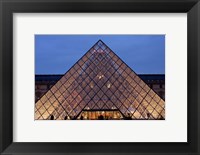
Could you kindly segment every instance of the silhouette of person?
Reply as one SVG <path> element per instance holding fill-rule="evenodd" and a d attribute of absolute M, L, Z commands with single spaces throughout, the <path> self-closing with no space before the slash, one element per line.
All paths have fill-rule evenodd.
<path fill-rule="evenodd" d="M 148 120 L 150 117 L 150 113 L 147 113 Z"/>
<path fill-rule="evenodd" d="M 100 120 L 104 120 L 104 119 L 103 115 L 101 115 L 97 118 Z"/>
<path fill-rule="evenodd" d="M 81 115 L 80 119 L 83 120 L 83 116 Z"/>
<path fill-rule="evenodd" d="M 132 119 L 130 115 L 130 113 L 128 113 L 128 115 L 127 120 L 131 120 Z"/>
<path fill-rule="evenodd" d="M 51 114 L 50 120 L 54 120 L 54 116 L 52 115 Z"/>
<path fill-rule="evenodd" d="M 131 120 L 131 117 L 129 112 L 125 117 L 124 119 L 127 120 Z"/>

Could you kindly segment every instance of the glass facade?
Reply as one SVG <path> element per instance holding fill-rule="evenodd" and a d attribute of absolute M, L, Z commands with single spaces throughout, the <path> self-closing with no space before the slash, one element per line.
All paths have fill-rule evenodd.
<path fill-rule="evenodd" d="M 80 119 L 131 119 L 165 119 L 165 102 L 142 80 L 138 77 L 136 73 L 128 66 L 108 47 L 101 41 L 98 41 L 82 58 L 75 63 L 67 73 L 52 87 L 35 103 L 35 120 L 55 119 L 57 120 Z"/>

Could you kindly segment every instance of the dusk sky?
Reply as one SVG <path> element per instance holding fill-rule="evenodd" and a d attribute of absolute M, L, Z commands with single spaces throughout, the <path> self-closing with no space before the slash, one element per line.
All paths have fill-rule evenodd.
<path fill-rule="evenodd" d="M 165 35 L 35 35 L 35 74 L 64 74 L 68 70 L 100 39 L 114 52 L 130 67 L 138 74 L 165 74 Z"/>

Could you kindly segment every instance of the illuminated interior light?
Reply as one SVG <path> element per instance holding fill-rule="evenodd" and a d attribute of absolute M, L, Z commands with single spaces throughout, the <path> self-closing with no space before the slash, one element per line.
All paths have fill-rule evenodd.
<path fill-rule="evenodd" d="M 90 86 L 92 89 L 94 87 L 92 83 Z"/>
<path fill-rule="evenodd" d="M 100 79 L 104 77 L 104 75 L 98 75 L 96 76 Z"/>
<path fill-rule="evenodd" d="M 107 88 L 110 88 L 111 86 L 110 82 L 107 86 Z"/>

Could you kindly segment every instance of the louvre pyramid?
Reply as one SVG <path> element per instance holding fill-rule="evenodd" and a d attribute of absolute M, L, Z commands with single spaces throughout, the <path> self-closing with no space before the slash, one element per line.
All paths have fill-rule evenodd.
<path fill-rule="evenodd" d="M 104 43 L 100 39 L 96 44 L 65 73 L 63 77 L 38 100 L 35 105 L 35 120 L 47 120 L 52 118 L 57 120 L 76 119 L 80 119 L 81 114 L 85 111 L 117 111 L 121 114 L 120 119 L 123 119 L 128 117 L 132 119 L 165 119 L 165 102 L 142 80 L 138 76 L 132 69 L 128 66 Z"/>

